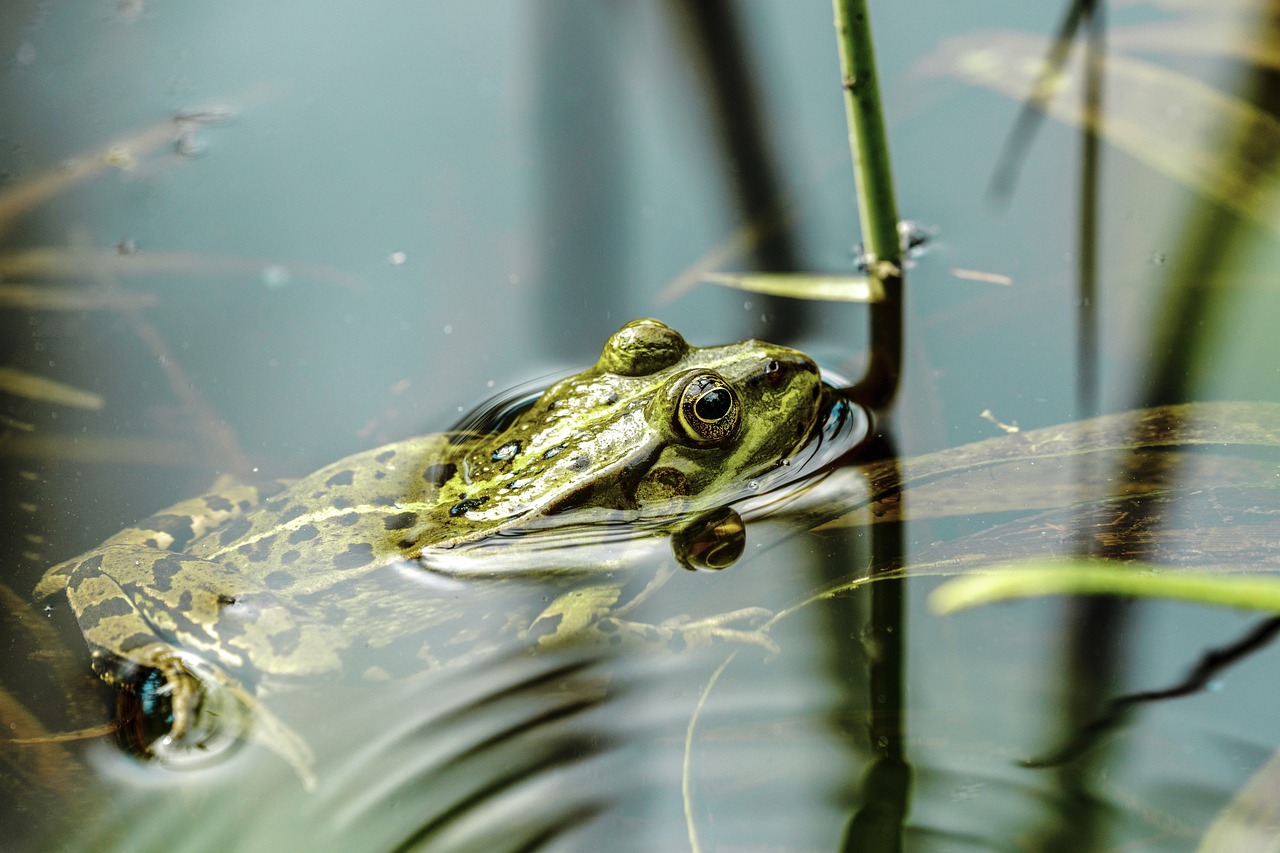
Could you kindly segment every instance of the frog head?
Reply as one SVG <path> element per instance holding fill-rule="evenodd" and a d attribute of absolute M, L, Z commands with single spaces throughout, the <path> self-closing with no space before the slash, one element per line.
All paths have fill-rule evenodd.
<path fill-rule="evenodd" d="M 811 437 L 824 403 L 818 367 L 799 351 L 754 340 L 703 349 L 689 345 L 679 333 L 654 319 L 631 321 L 608 339 L 598 360 L 590 369 L 556 383 L 501 431 L 459 443 L 449 468 L 451 476 L 441 485 L 434 515 L 443 546 L 473 541 L 505 529 L 552 526 L 572 510 L 602 509 L 634 518 L 676 516 L 719 506 L 745 493 L 750 482 L 781 464 Z"/>

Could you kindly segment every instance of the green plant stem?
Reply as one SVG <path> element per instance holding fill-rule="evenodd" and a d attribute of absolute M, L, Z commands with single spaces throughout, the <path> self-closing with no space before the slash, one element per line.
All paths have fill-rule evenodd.
<path fill-rule="evenodd" d="M 877 261 L 900 266 L 900 242 L 897 231 L 898 220 L 887 141 L 882 112 L 869 19 L 864 0 L 833 0 L 838 47 L 851 151 L 857 187 L 857 197 L 865 250 Z"/>
<path fill-rule="evenodd" d="M 848 390 L 849 398 L 873 410 L 887 410 L 896 393 L 901 373 L 903 318 L 903 281 L 898 220 L 887 141 L 882 112 L 869 20 L 864 0 L 833 0 L 838 49 L 864 250 L 867 255 L 869 275 L 880 282 L 884 298 L 870 309 L 870 357 L 864 377 Z"/>

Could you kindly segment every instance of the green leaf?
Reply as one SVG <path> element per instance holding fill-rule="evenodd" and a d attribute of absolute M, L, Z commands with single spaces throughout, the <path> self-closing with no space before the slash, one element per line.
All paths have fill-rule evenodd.
<path fill-rule="evenodd" d="M 1012 599 L 1062 595 L 1105 594 L 1173 599 L 1215 605 L 1280 613 L 1280 577 L 1228 575 L 1203 570 L 1167 572 L 1146 564 L 1081 558 L 1064 560 L 1027 561 L 998 566 L 946 582 L 929 596 L 931 609 L 940 614 L 948 614 L 971 607 Z"/>

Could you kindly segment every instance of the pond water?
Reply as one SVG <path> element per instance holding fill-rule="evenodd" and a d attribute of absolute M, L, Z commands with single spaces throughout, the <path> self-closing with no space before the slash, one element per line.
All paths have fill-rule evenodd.
<path fill-rule="evenodd" d="M 0 32 L 0 414 L 6 655 L 0 673 L 8 741 L 0 751 L 1 821 L 12 849 L 844 850 L 1234 850 L 1274 841 L 1275 648 L 1261 640 L 1187 696 L 1140 702 L 1066 759 L 1028 766 L 1081 738 L 1119 696 L 1177 686 L 1208 652 L 1242 642 L 1263 616 L 1191 604 L 1047 597 L 938 616 L 927 599 L 946 576 L 998 560 L 1089 553 L 1227 571 L 1276 568 L 1275 423 L 1265 408 L 1249 410 L 1261 438 L 1220 446 L 1046 457 L 1034 430 L 1163 403 L 1277 400 L 1275 130 L 1271 38 L 1252 3 L 1122 5 L 1108 15 L 1101 118 L 1080 118 L 1082 35 L 1044 123 L 1019 136 L 1021 101 L 1066 11 L 1041 4 L 877 4 L 872 12 L 900 211 L 932 236 L 907 273 L 904 379 L 873 450 L 901 456 L 903 468 L 844 466 L 807 493 L 746 511 L 746 553 L 722 572 L 679 570 L 664 539 L 624 558 L 639 577 L 672 576 L 630 616 L 654 625 L 760 608 L 743 639 L 619 652 L 590 644 L 532 656 L 506 625 L 458 666 L 296 685 L 260 697 L 269 714 L 306 741 L 309 759 L 250 735 L 170 766 L 129 756 L 103 727 L 115 716 L 116 691 L 98 682 L 64 597 L 30 598 L 43 571 L 219 479 L 297 478 L 347 454 L 448 427 L 493 396 L 583 369 L 625 321 L 656 316 L 699 347 L 757 337 L 807 351 L 836 385 L 861 374 L 867 356 L 866 306 L 768 298 L 698 282 L 706 270 L 852 272 L 860 239 L 829 3 L 392 2 L 324 5 L 18 1 Z M 481 601 L 479 619 L 535 617 L 554 595 L 538 583 L 501 589 L 481 576 L 410 594 Z M 914 464 L 1007 433 L 1022 455 L 972 455 L 968 472 Z M 907 580 L 865 584 L 869 570 L 906 566 Z M 1091 154 L 1080 127 L 1092 122 L 1101 142 Z M 875 491 L 900 473 L 908 489 Z M 35 388 L 31 375 L 77 390 Z"/>

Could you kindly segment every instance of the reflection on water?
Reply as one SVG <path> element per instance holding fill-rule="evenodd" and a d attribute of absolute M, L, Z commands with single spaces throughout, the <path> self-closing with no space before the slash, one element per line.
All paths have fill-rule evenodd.
<path fill-rule="evenodd" d="M 760 656 L 779 654 L 778 642 L 760 632 L 762 588 L 716 583 L 745 551 L 748 533 L 737 510 L 726 505 L 688 518 L 586 510 L 565 515 L 570 524 L 505 535 L 469 548 L 427 550 L 419 561 L 390 564 L 372 574 L 279 600 L 260 590 L 224 599 L 211 637 L 231 637 L 244 651 L 237 664 L 230 646 L 182 646 L 182 634 L 166 628 L 183 666 L 162 676 L 133 667 L 107 673 L 137 682 L 121 734 L 154 762 L 143 765 L 101 742 L 86 753 L 112 787 L 88 795 L 90 820 L 77 819 L 73 836 L 89 850 L 167 834 L 173 795 L 225 820 L 225 802 L 297 801 L 300 824 L 239 822 L 239 842 L 247 848 L 315 832 L 336 848 L 521 849 L 537 839 L 616 830 L 630 819 L 647 826 L 658 809 L 654 825 L 681 838 L 683 739 L 708 671 L 733 648 Z M 866 420 L 854 406 L 835 400 L 809 442 L 786 464 L 762 471 L 724 495 L 753 516 L 768 512 L 797 483 L 822 475 L 866 436 Z M 276 639 L 338 628 L 353 634 L 324 652 L 341 660 L 341 670 L 297 674 Z M 154 577 L 138 583 L 164 589 L 190 567 L 197 592 L 218 577 L 195 555 L 224 553 L 227 543 L 196 537 L 181 556 L 153 564 Z M 282 603 L 291 607 L 289 633 L 265 637 L 271 648 L 247 646 L 223 616 L 240 607 L 254 624 Z M 189 595 L 173 614 L 140 597 L 158 630 L 190 609 Z M 247 521 L 206 535 L 236 545 L 256 529 Z M 345 462 L 336 478 L 323 471 L 316 482 L 351 478 Z M 242 750 L 229 749 L 246 730 L 254 745 Z M 676 561 L 715 572 L 679 572 Z M 671 842 L 646 837 L 635 849 Z M 200 846 L 219 836 L 217 831 L 198 834 Z M 718 714 L 708 712 L 702 725 L 717 725 Z M 752 557 L 756 573 L 771 562 Z"/>
<path fill-rule="evenodd" d="M 686 836 L 681 784 L 685 731 L 711 669 L 728 654 L 723 644 L 674 653 L 666 648 L 592 646 L 533 656 L 511 645 L 440 672 L 391 681 L 303 688 L 263 699 L 314 748 L 316 787 L 311 792 L 286 764 L 263 748 L 244 748 L 214 767 L 178 770 L 137 763 L 103 741 L 88 753 L 100 783 L 62 849 L 137 849 L 166 838 L 189 838 L 193 849 L 254 849 L 303 841 L 313 849 L 525 850 L 537 839 L 555 840 L 548 849 L 678 850 Z M 767 830 L 779 842 L 811 836 L 814 843 L 834 831 L 814 814 L 845 761 L 831 761 L 835 743 L 813 711 L 823 705 L 823 681 L 803 650 L 803 631 L 781 635 L 784 654 L 768 662 L 759 648 L 742 651 L 737 669 L 749 677 L 726 679 L 701 714 L 698 748 L 692 757 L 694 807 L 699 820 L 741 807 L 742 797 L 760 802 L 759 822 L 733 820 L 731 842 L 743 844 Z M 680 573 L 670 584 L 680 607 L 694 613 L 724 600 L 695 588 L 724 576 Z M 762 807 L 780 800 L 793 804 L 781 822 Z"/>

